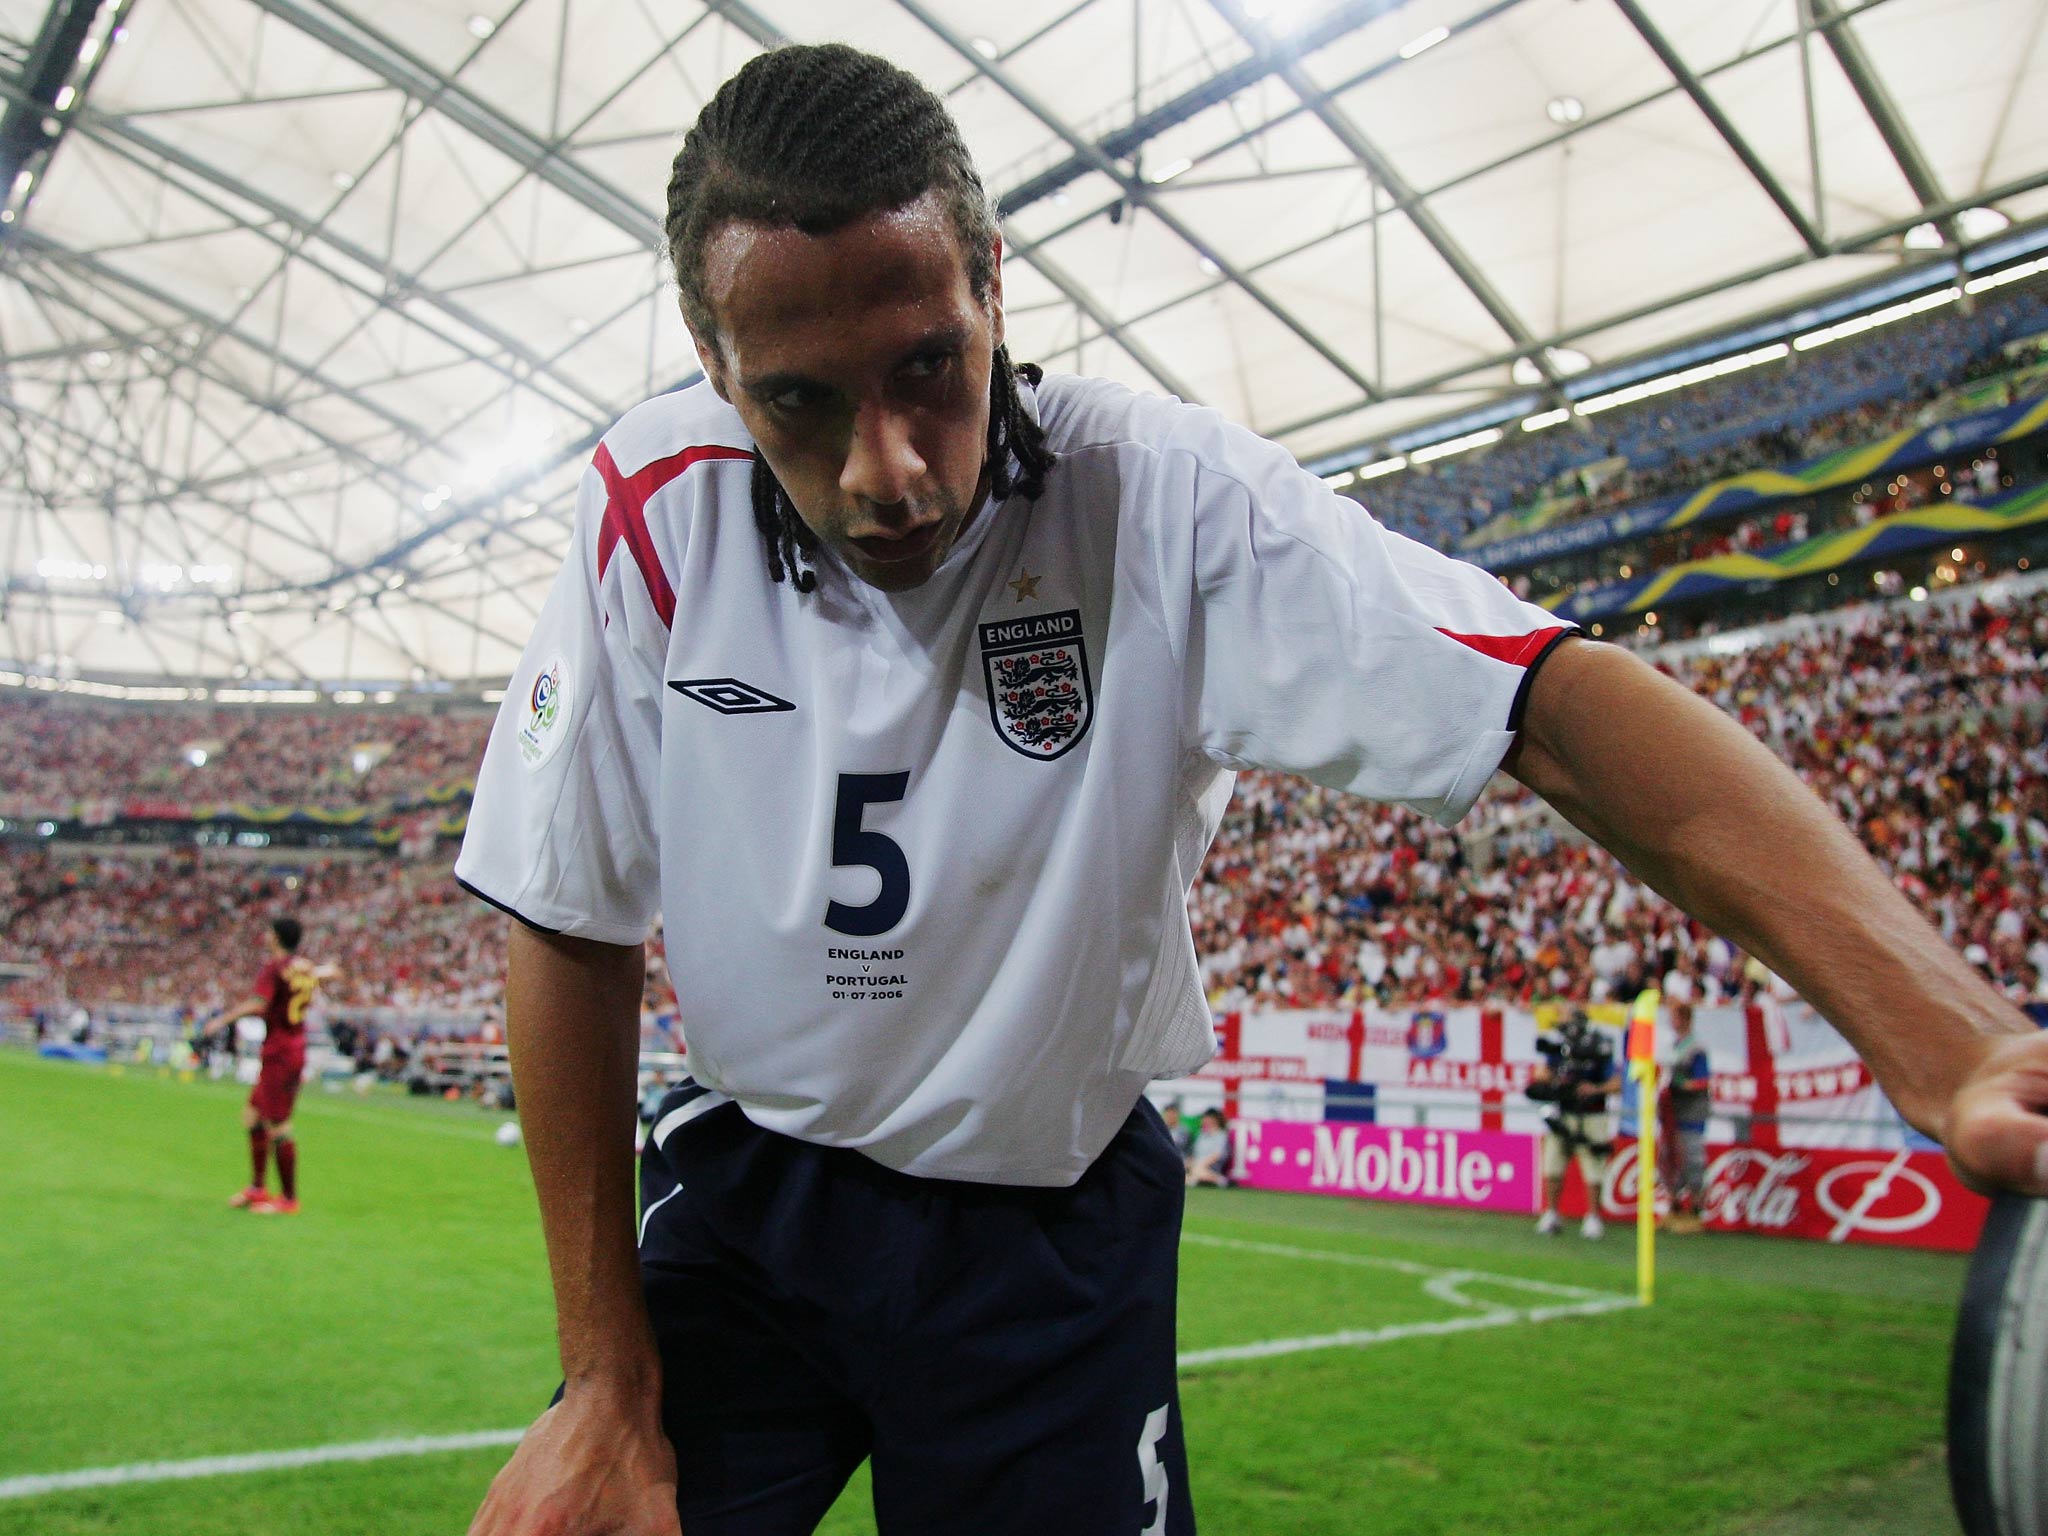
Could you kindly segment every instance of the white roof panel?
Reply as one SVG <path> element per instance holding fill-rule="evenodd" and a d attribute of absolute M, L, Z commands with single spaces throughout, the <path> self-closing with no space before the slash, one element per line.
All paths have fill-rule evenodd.
<path fill-rule="evenodd" d="M 1207 399 L 1315 459 L 1478 407 L 1526 400 L 1509 361 L 1563 339 L 1604 365 L 1707 335 L 1928 259 L 1900 241 L 1928 199 L 1959 209 L 1988 196 L 2016 223 L 2048 222 L 2048 0 L 1863 0 L 1802 37 L 1797 1 L 1273 0 L 1263 6 L 1166 0 L 721 0 L 182 0 L 142 6 L 75 76 L 57 141 L 0 241 L 0 384 L 8 393 L 0 526 L 14 560 L 0 648 L 22 663 L 110 674 L 305 675 L 340 683 L 430 676 L 476 684 L 507 671 L 560 555 L 589 438 L 643 396 L 697 371 L 659 248 L 668 166 L 686 127 L 723 78 L 776 37 L 845 39 L 888 54 L 947 93 L 1005 215 L 1013 354 Z M 45 0 L 0 0 L 0 72 L 18 71 L 46 21 Z M 1818 255 L 1688 91 L 1702 91 L 1818 238 Z M 41 557 L 108 571 L 67 584 L 37 574 Z"/>

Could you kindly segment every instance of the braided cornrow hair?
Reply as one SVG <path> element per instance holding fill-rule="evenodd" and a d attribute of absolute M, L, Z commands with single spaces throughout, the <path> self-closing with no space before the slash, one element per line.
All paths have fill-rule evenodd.
<path fill-rule="evenodd" d="M 827 234 L 867 215 L 899 208 L 936 189 L 943 196 L 966 258 L 971 289 L 985 306 L 993 302 L 996 217 L 958 129 L 944 103 L 918 80 L 885 60 L 842 44 L 784 46 L 754 58 L 719 89 L 688 133 L 673 163 L 664 231 L 685 319 L 696 336 L 714 345 L 717 331 L 703 277 L 702 255 L 710 234 L 732 219 L 791 227 L 813 236 Z M 1035 365 L 1013 366 L 1004 347 L 997 347 L 991 372 L 987 468 L 992 496 L 1037 498 L 1056 459 L 1018 394 L 1019 377 L 1035 387 L 1043 375 Z M 790 576 L 799 591 L 814 591 L 817 577 L 804 563 L 818 544 L 757 448 L 753 463 L 752 503 L 774 581 Z"/>

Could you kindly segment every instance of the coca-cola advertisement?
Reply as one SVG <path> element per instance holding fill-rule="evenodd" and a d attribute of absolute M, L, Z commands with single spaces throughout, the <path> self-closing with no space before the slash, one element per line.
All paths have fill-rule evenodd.
<path fill-rule="evenodd" d="M 1749 1232 L 1831 1242 L 1871 1243 L 1959 1252 L 1974 1249 L 1989 1203 L 1960 1184 L 1939 1152 L 1907 1149 L 1770 1148 L 1709 1144 L 1705 1223 L 1710 1230 Z M 1601 1190 L 1601 1211 L 1609 1221 L 1634 1221 L 1640 1189 L 1640 1162 L 1635 1141 L 1618 1141 Z M 1584 1214 L 1585 1192 L 1575 1167 L 1568 1175 L 1559 1206 L 1568 1217 Z M 1661 1185 L 1656 1192 L 1660 1211 L 1667 1205 Z"/>

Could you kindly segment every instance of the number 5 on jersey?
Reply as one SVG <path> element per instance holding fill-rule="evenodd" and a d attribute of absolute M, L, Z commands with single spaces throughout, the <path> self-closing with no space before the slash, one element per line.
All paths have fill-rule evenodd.
<path fill-rule="evenodd" d="M 866 829 L 862 823 L 867 805 L 900 801 L 905 796 L 910 775 L 907 771 L 882 774 L 840 774 L 838 781 L 832 838 L 833 867 L 870 867 L 880 876 L 880 888 L 874 900 L 856 907 L 832 899 L 827 905 L 825 926 L 847 936 L 870 937 L 889 932 L 902 920 L 910 900 L 910 878 L 907 860 L 900 845 L 884 833 Z"/>

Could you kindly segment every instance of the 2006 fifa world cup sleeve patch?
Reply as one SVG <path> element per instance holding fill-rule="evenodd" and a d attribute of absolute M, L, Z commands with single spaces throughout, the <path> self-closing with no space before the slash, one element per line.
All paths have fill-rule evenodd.
<path fill-rule="evenodd" d="M 537 771 L 553 758 L 568 735 L 573 707 L 573 687 L 572 676 L 565 659 L 558 654 L 532 679 L 516 734 L 522 765 L 529 771 Z"/>

